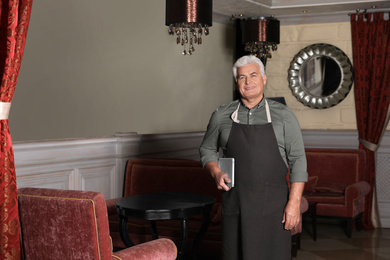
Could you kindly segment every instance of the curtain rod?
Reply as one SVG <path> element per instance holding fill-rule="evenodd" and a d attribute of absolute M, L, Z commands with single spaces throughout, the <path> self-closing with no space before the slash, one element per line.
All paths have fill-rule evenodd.
<path fill-rule="evenodd" d="M 377 9 L 377 10 L 370 11 L 370 13 L 381 12 L 390 12 L 390 10 L 389 9 L 385 9 L 381 10 Z M 356 15 L 359 15 L 360 13 L 367 14 L 367 9 L 362 10 L 358 9 L 356 9 Z M 348 13 L 349 17 L 350 16 L 354 13 Z M 377 8 L 375 7 L 377 6 L 373 6 L 373 9 Z"/>

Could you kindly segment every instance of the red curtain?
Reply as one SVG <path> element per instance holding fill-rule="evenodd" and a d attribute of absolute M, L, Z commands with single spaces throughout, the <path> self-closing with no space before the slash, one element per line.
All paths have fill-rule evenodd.
<path fill-rule="evenodd" d="M 20 67 L 24 50 L 25 43 L 31 12 L 32 0 L 0 0 L 0 74 L 1 78 L 0 93 L 0 114 L 4 114 L 4 105 L 9 105 L 12 100 L 14 94 Z M 8 125 L 7 115 L 1 117 L 0 124 L 0 221 L 0 259 L 20 259 L 19 221 L 18 216 L 17 193 L 13 151 L 11 138 Z"/>
<path fill-rule="evenodd" d="M 386 118 L 388 113 L 390 98 L 390 20 L 385 19 L 385 13 L 370 13 L 366 14 L 351 14 L 351 21 L 354 73 L 355 77 L 354 84 L 357 124 L 360 142 L 360 148 L 366 150 L 367 154 L 367 174 L 366 178 L 371 187 L 371 193 L 366 197 L 365 204 L 365 210 L 363 214 L 363 227 L 367 229 L 373 228 L 371 216 L 373 193 L 373 189 L 375 185 L 375 172 L 376 150 L 379 145 L 387 123 Z"/>

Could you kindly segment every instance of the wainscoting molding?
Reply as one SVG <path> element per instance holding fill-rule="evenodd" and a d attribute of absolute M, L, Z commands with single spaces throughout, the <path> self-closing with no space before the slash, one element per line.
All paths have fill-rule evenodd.
<path fill-rule="evenodd" d="M 40 187 L 66 189 L 100 191 L 107 199 L 121 196 L 123 181 L 123 173 L 126 162 L 129 158 L 144 157 L 178 158 L 199 160 L 198 149 L 203 138 L 204 132 L 175 133 L 171 134 L 151 134 L 143 135 L 131 133 L 117 133 L 112 136 L 93 138 L 34 141 L 28 142 L 14 142 L 14 148 L 17 182 L 18 188 L 25 187 Z M 385 135 L 378 151 L 377 168 L 377 195 L 382 227 L 390 227 L 390 192 L 388 188 L 390 184 L 390 130 Z M 302 130 L 303 136 L 306 147 L 349 148 L 358 148 L 358 136 L 357 131 L 336 130 Z"/>
<path fill-rule="evenodd" d="M 17 182 L 18 188 L 25 187 L 42 187 L 63 189 L 86 190 L 100 191 L 107 199 L 120 196 L 122 192 L 123 180 L 123 171 L 127 160 L 131 158 L 144 157 L 185 158 L 199 160 L 198 149 L 203 137 L 203 132 L 148 135 L 139 135 L 135 133 L 117 133 L 112 136 L 96 138 L 51 140 L 27 142 L 14 142 L 14 148 Z"/>

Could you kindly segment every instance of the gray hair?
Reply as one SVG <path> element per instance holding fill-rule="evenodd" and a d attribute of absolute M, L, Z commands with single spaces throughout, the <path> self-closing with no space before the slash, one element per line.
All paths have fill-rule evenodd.
<path fill-rule="evenodd" d="M 245 66 L 251 64 L 256 64 L 259 66 L 262 77 L 265 73 L 264 66 L 260 59 L 253 55 L 248 55 L 240 58 L 236 61 L 233 67 L 233 73 L 234 79 L 237 83 L 237 69 L 240 67 Z"/>

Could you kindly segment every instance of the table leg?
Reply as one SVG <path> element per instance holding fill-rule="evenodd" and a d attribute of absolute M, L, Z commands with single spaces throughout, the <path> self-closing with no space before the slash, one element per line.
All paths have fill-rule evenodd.
<path fill-rule="evenodd" d="M 188 236 L 188 219 L 186 218 L 182 218 L 181 221 L 181 237 L 178 249 L 178 254 L 176 259 L 178 260 L 183 259 L 184 255 L 184 249 L 187 242 Z"/>
<path fill-rule="evenodd" d="M 316 209 L 317 203 L 316 203 L 312 206 L 314 206 L 312 218 L 312 228 L 313 236 L 313 240 L 316 241 L 317 237 L 317 220 Z"/>
<path fill-rule="evenodd" d="M 126 247 L 130 247 L 135 245 L 134 244 L 131 240 L 129 236 L 127 227 L 128 219 L 129 218 L 119 215 L 119 228 L 120 236 L 122 240 Z"/>
<path fill-rule="evenodd" d="M 193 243 L 191 250 L 191 257 L 193 260 L 197 259 L 196 258 L 197 249 L 200 243 L 206 232 L 210 222 L 210 214 L 211 208 L 206 208 L 208 209 L 203 209 L 203 220 L 202 225 L 195 237 Z"/>
<path fill-rule="evenodd" d="M 150 227 L 152 235 L 152 238 L 153 240 L 158 239 L 158 235 L 155 221 L 154 220 L 150 220 Z"/>

